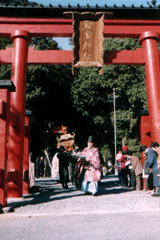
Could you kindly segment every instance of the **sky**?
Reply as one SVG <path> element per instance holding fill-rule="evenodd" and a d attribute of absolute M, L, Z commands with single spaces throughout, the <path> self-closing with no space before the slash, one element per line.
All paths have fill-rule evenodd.
<path fill-rule="evenodd" d="M 104 6 L 106 3 L 109 6 L 113 6 L 115 4 L 119 7 L 123 5 L 124 4 L 129 7 L 130 6 L 133 4 L 138 7 L 139 6 L 142 4 L 142 5 L 147 6 L 147 1 L 150 2 L 152 1 L 150 0 L 105 0 L 107 1 L 101 0 L 33 0 L 33 1 L 29 0 L 30 2 L 34 2 L 34 1 L 45 6 L 49 6 L 47 5 L 52 4 L 54 6 L 58 6 L 58 4 L 61 4 L 63 6 L 68 6 L 69 3 L 72 6 L 77 6 L 75 5 L 80 4 L 82 6 L 86 6 L 88 3 L 91 6 L 95 6 L 97 3 L 100 6 Z M 157 0 L 157 3 L 160 2 L 159 0 Z"/>
<path fill-rule="evenodd" d="M 97 3 L 98 5 L 98 6 L 102 7 L 106 4 L 111 7 L 115 4 L 118 6 L 116 7 L 120 7 L 124 4 L 127 6 L 125 7 L 130 7 L 133 3 L 135 7 L 140 7 L 138 6 L 143 5 L 144 7 L 148 7 L 147 2 L 151 2 L 151 0 L 105 0 L 107 1 L 103 0 L 29 0 L 29 2 L 37 2 L 38 4 L 42 4 L 45 6 L 49 6 L 49 4 L 52 4 L 52 6 L 58 6 L 59 4 L 64 7 L 69 5 L 67 4 L 69 4 L 72 6 L 77 6 L 78 3 L 81 6 L 87 6 L 88 3 L 89 5 L 94 7 Z M 62 48 L 64 50 L 72 50 L 72 47 L 73 46 L 69 45 L 69 39 L 67 38 L 53 38 L 58 42 L 58 46 Z M 160 4 L 160 0 L 157 0 L 157 5 L 159 5 Z"/>

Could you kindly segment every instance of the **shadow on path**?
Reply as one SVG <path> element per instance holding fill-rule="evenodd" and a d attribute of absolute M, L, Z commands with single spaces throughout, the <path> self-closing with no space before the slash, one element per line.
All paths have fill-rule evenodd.
<path fill-rule="evenodd" d="M 112 177 L 108 177 L 110 178 L 110 181 L 105 181 L 105 179 L 102 180 L 99 185 L 99 195 L 118 194 L 129 192 L 133 191 L 132 189 L 127 187 L 123 187 L 120 185 L 118 180 L 112 180 Z"/>
<path fill-rule="evenodd" d="M 23 196 L 23 200 L 9 203 L 8 206 L 9 206 L 15 209 L 29 205 L 35 205 L 50 202 L 57 200 L 62 200 L 75 197 L 82 196 L 84 195 L 84 193 L 78 190 L 70 183 L 69 184 L 69 188 L 65 190 L 62 189 L 60 184 L 53 180 L 49 180 L 43 179 L 45 180 L 39 180 L 35 182 L 35 186 L 39 187 L 39 192 Z M 99 184 L 99 192 L 98 190 L 99 195 L 118 194 L 127 192 L 132 191 L 131 189 L 127 188 L 123 188 L 119 186 L 117 178 L 113 175 L 107 175 Z"/>

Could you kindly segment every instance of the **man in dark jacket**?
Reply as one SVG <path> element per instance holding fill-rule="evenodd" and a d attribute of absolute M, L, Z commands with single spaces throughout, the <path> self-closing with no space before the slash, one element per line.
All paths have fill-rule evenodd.
<path fill-rule="evenodd" d="M 153 194 L 150 195 L 154 196 L 159 196 L 158 190 L 159 180 L 157 176 L 157 161 L 158 155 L 156 151 L 156 150 L 159 146 L 159 144 L 158 143 L 154 141 L 155 142 L 152 142 L 147 152 L 147 157 L 149 168 L 153 169 L 152 170 L 153 176 L 153 186 L 156 187 L 156 192 Z"/>
<path fill-rule="evenodd" d="M 59 154 L 58 152 L 57 156 L 59 160 L 59 171 L 60 181 L 63 187 L 63 189 L 68 189 L 68 188 L 67 184 L 69 179 L 68 170 L 68 156 L 65 151 L 65 147 L 64 146 L 60 146 L 59 150 Z"/>

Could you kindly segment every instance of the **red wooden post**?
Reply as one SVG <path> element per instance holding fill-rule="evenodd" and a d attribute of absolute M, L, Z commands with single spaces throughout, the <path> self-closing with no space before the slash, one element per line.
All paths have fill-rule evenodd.
<path fill-rule="evenodd" d="M 23 195 L 28 194 L 29 194 L 29 189 L 30 185 L 29 180 L 29 162 L 30 146 L 30 119 L 31 111 L 27 110 L 26 109 L 25 122 L 25 128 L 24 145 L 24 153 L 23 170 Z"/>
<path fill-rule="evenodd" d="M 11 78 L 16 87 L 16 92 L 11 94 L 11 111 L 14 115 L 18 117 L 18 126 L 16 127 L 10 126 L 9 133 L 9 156 L 8 169 L 9 173 L 8 186 L 7 197 L 13 198 L 22 197 L 23 171 L 23 165 L 24 143 L 24 136 L 25 130 L 24 126 L 25 120 L 25 116 L 26 82 L 27 60 L 28 49 L 28 45 L 30 37 L 30 34 L 25 31 L 19 30 L 10 35 L 13 42 L 13 47 L 14 51 L 12 65 Z"/>
<path fill-rule="evenodd" d="M 151 139 L 150 124 L 150 117 L 148 111 L 149 110 L 141 110 L 140 112 L 141 116 L 140 123 L 140 139 L 141 145 L 145 144 L 148 148 L 149 147 L 151 143 Z"/>
<path fill-rule="evenodd" d="M 7 206 L 7 187 L 8 163 L 8 148 L 9 128 L 9 117 L 10 99 L 10 93 L 11 91 L 15 91 L 15 87 L 11 81 L 9 80 L 0 80 L 0 206 L 4 207 Z"/>
<path fill-rule="evenodd" d="M 150 117 L 147 110 L 144 110 L 140 111 L 141 116 L 140 123 L 140 135 L 141 137 L 140 140 L 142 146 L 143 144 L 147 146 L 148 147 L 149 147 L 151 143 L 151 139 L 150 124 Z M 146 179 L 144 177 L 143 180 L 143 187 L 144 189 Z M 142 160 L 142 164 L 143 166 L 144 158 L 143 154 L 142 153 L 141 156 Z"/>
<path fill-rule="evenodd" d="M 151 137 L 152 141 L 156 141 L 160 144 L 160 133 L 159 135 L 160 129 L 160 118 L 159 120 L 160 114 L 160 107 L 159 109 L 160 102 L 159 104 L 160 96 L 159 92 L 160 86 L 159 88 L 160 80 L 160 79 L 159 58 L 157 40 L 159 39 L 159 34 L 155 32 L 149 31 L 141 34 L 139 40 L 145 52 L 145 64 L 146 80 L 147 94 L 149 111 L 150 121 Z"/>

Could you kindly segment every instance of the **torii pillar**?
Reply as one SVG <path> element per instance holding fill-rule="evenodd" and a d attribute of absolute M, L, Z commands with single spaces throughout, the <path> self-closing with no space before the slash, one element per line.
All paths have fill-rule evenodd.
<path fill-rule="evenodd" d="M 25 126 L 25 114 L 26 92 L 26 77 L 27 67 L 28 45 L 30 40 L 30 36 L 29 32 L 21 30 L 17 30 L 11 34 L 11 39 L 13 42 L 13 55 L 11 75 L 11 79 L 16 87 L 16 92 L 11 94 L 11 106 L 10 110 L 12 114 L 18 118 L 18 126 L 10 126 L 9 131 L 9 151 L 8 172 L 9 176 L 8 177 L 8 185 L 7 198 L 15 198 L 22 197 L 23 177 L 23 168 L 24 148 Z"/>
<path fill-rule="evenodd" d="M 145 65 L 146 81 L 147 95 L 149 112 L 150 122 L 151 137 L 151 141 L 157 141 L 160 145 L 160 71 L 159 64 L 160 62 L 159 57 L 158 46 L 157 42 L 159 39 L 159 34 L 155 32 L 149 31 L 141 34 L 139 41 L 142 45 L 143 50 L 144 48 L 145 60 Z"/>
<path fill-rule="evenodd" d="M 0 80 L 0 207 L 6 207 L 7 205 L 7 191 L 8 171 L 8 148 L 9 128 L 9 119 L 10 113 L 9 115 L 10 103 L 10 93 L 11 91 L 15 91 L 15 87 L 11 81 L 9 80 Z"/>
<path fill-rule="evenodd" d="M 24 151 L 23 168 L 23 189 L 22 194 L 24 195 L 29 194 L 30 183 L 29 174 L 29 165 L 30 149 L 30 121 L 31 111 L 27 110 L 25 112 L 25 129 L 24 146 Z"/>

